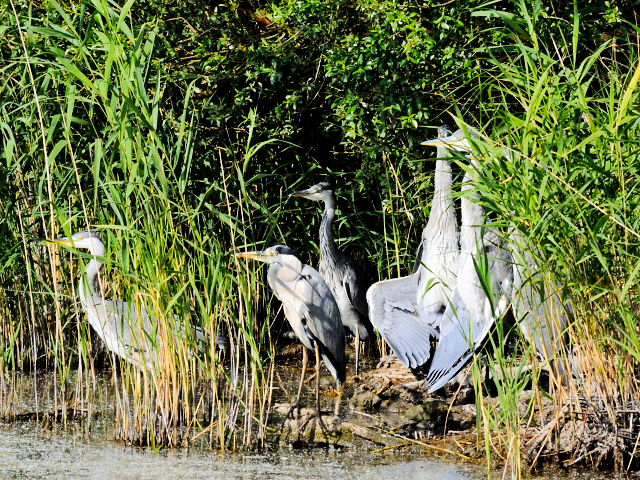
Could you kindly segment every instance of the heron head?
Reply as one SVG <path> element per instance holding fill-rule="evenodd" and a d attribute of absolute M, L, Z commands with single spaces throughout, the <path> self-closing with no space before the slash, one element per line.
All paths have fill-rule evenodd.
<path fill-rule="evenodd" d="M 444 127 L 439 130 L 439 135 L 437 139 L 428 140 L 421 143 L 421 145 L 437 147 L 446 149 L 452 151 L 464 152 L 465 153 L 472 152 L 472 148 L 468 138 L 464 131 L 461 129 L 456 130 L 454 133 L 450 134 L 447 129 Z M 469 136 L 478 136 L 473 130 L 468 129 Z"/>
<path fill-rule="evenodd" d="M 333 195 L 333 193 L 331 185 L 325 182 L 321 182 L 305 190 L 298 191 L 291 194 L 290 196 L 297 197 L 301 197 L 317 201 L 326 201 L 330 200 Z"/>
<path fill-rule="evenodd" d="M 89 230 L 73 234 L 71 237 L 63 237 L 52 240 L 46 240 L 40 243 L 46 245 L 57 245 L 70 246 L 75 248 L 86 249 L 93 251 L 103 245 L 99 236 L 95 233 Z"/>
<path fill-rule="evenodd" d="M 269 264 L 274 263 L 283 258 L 283 256 L 295 256 L 294 250 L 284 245 L 277 245 L 268 248 L 263 251 L 240 252 L 235 254 L 236 257 L 241 258 L 248 258 L 257 260 Z"/>

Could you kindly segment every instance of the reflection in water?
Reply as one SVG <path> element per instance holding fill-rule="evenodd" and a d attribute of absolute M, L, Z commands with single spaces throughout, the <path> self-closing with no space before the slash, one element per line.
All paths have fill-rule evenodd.
<path fill-rule="evenodd" d="M 221 454 L 194 449 L 154 452 L 149 449 L 127 448 L 111 442 L 97 441 L 90 443 L 68 434 L 42 434 L 38 426 L 27 422 L 11 425 L 0 424 L 0 477 L 20 479 L 88 478 L 93 479 L 230 479 L 255 480 L 272 479 L 320 479 L 324 480 L 339 479 L 456 480 L 483 479 L 483 471 L 425 460 L 408 459 L 397 455 L 391 457 L 370 454 L 359 450 L 343 451 L 320 450 L 286 451 L 270 454 Z"/>

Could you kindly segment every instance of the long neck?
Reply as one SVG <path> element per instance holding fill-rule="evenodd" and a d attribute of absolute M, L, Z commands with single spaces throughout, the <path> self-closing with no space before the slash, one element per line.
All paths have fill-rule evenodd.
<path fill-rule="evenodd" d="M 484 216 L 484 209 L 476 202 L 478 201 L 477 194 L 473 191 L 474 187 L 475 174 L 467 173 L 464 178 L 464 184 L 462 188 L 463 192 L 470 192 L 470 194 L 462 197 L 461 204 L 462 216 L 461 237 L 460 241 L 462 250 L 469 252 L 476 251 L 481 237 L 481 233 Z"/>
<path fill-rule="evenodd" d="M 268 271 L 268 276 L 273 276 L 274 280 L 285 282 L 292 282 L 301 276 L 303 268 L 303 264 L 295 255 L 283 255 L 279 262 L 270 264 Z"/>
<path fill-rule="evenodd" d="M 322 260 L 324 263 L 332 259 L 337 259 L 338 251 L 332 232 L 332 224 L 335 217 L 335 198 L 332 194 L 331 197 L 325 200 L 325 208 L 320 227 L 320 245 Z"/>
<path fill-rule="evenodd" d="M 434 185 L 434 199 L 432 203 L 432 211 L 431 215 L 435 215 L 437 219 L 442 216 L 446 211 L 453 212 L 453 202 L 451 192 L 452 178 L 451 165 L 450 161 L 439 158 L 436 162 Z"/>
<path fill-rule="evenodd" d="M 91 248 L 89 249 L 90 253 L 94 258 L 91 259 L 84 273 L 81 277 L 79 285 L 79 294 L 81 302 L 86 306 L 88 297 L 92 297 L 100 293 L 100 285 L 98 280 L 99 276 L 99 272 L 103 264 L 98 258 L 103 258 L 105 253 L 105 248 L 101 241 L 93 238 Z"/>
<path fill-rule="evenodd" d="M 429 219 L 422 233 L 422 241 L 424 245 L 439 245 L 446 251 L 450 252 L 457 250 L 459 237 L 456 214 L 452 194 L 452 181 L 451 162 L 445 158 L 449 155 L 447 151 L 438 148 L 438 158 L 436 162 L 434 180 L 434 192 Z M 422 255 L 422 260 L 425 264 L 434 253 L 428 249 L 424 249 Z"/>

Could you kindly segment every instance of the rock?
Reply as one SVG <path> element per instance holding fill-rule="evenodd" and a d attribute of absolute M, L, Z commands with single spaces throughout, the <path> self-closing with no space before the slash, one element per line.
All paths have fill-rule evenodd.
<path fill-rule="evenodd" d="M 474 428 L 476 424 L 476 417 L 477 413 L 475 404 L 467 404 L 465 405 L 455 405 L 451 408 L 447 422 L 447 430 L 464 431 Z"/>
<path fill-rule="evenodd" d="M 361 408 L 364 412 L 373 412 L 378 410 L 382 402 L 381 398 L 373 392 L 364 390 L 354 395 L 352 399 L 355 407 Z"/>
<path fill-rule="evenodd" d="M 274 411 L 285 417 L 281 427 L 281 435 L 284 435 L 283 441 L 298 442 L 303 440 L 309 443 L 316 443 L 323 442 L 334 443 L 342 434 L 342 422 L 340 418 L 334 415 L 322 413 L 322 426 L 320 423 L 316 411 L 308 408 L 296 408 L 294 405 L 285 403 L 274 404 Z"/>

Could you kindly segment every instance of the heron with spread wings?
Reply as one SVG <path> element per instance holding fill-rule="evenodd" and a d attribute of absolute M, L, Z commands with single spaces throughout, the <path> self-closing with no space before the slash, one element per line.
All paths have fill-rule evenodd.
<path fill-rule="evenodd" d="M 521 236 L 514 228 L 510 228 L 511 236 L 506 240 L 495 230 L 486 226 L 485 214 L 474 188 L 478 167 L 478 159 L 469 154 L 471 161 L 464 179 L 461 207 L 462 221 L 460 239 L 460 257 L 458 265 L 457 282 L 450 303 L 442 316 L 438 341 L 434 350 L 427 377 L 430 392 L 437 390 L 449 382 L 467 362 L 486 337 L 496 320 L 504 314 L 510 305 L 525 338 L 533 344 L 540 355 L 547 359 L 555 359 L 564 346 L 563 337 L 572 309 L 570 304 L 563 301 L 558 285 L 549 276 L 538 271 L 531 255 L 521 241 Z M 467 153 L 472 151 L 470 135 L 459 129 L 453 135 L 425 143 L 433 146 L 444 147 L 460 152 Z"/>
<path fill-rule="evenodd" d="M 439 389 L 452 379 L 467 362 L 486 337 L 496 320 L 504 314 L 508 307 L 513 282 L 512 257 L 498 233 L 485 225 L 485 212 L 478 199 L 474 184 L 477 173 L 477 162 L 472 156 L 471 161 L 463 181 L 461 205 L 460 256 L 458 264 L 456 285 L 440 323 L 440 335 L 433 354 L 427 377 L 430 392 Z M 461 128 L 449 136 L 428 142 L 427 145 L 442 147 L 465 153 L 472 151 L 468 136 Z"/>
<path fill-rule="evenodd" d="M 507 308 L 512 279 L 510 254 L 504 247 L 497 233 L 484 226 L 484 210 L 479 204 L 473 189 L 476 166 L 473 159 L 464 179 L 461 207 L 461 224 L 459 236 L 451 189 L 452 180 L 450 163 L 451 151 L 469 153 L 471 145 L 464 131 L 458 130 L 452 134 L 442 128 L 437 139 L 424 142 L 423 145 L 438 147 L 438 160 L 436 166 L 434 196 L 431 215 L 423 233 L 421 245 L 421 260 L 417 270 L 410 276 L 376 283 L 369 289 L 367 296 L 373 323 L 402 362 L 412 368 L 428 366 L 427 379 L 430 391 L 435 391 L 447 383 L 469 360 L 473 352 L 483 341 L 495 321 Z"/>
<path fill-rule="evenodd" d="M 432 353 L 432 344 L 440 335 L 440 325 L 443 314 L 449 304 L 456 281 L 459 252 L 459 235 L 456 215 L 452 194 L 452 176 L 450 154 L 445 148 L 439 147 L 435 166 L 434 185 L 434 193 L 429 220 L 422 233 L 417 266 L 413 274 L 403 277 L 380 281 L 370 287 L 367 294 L 371 321 L 399 359 L 410 368 L 417 368 L 427 363 Z M 447 138 L 450 132 L 445 126 L 438 130 L 439 138 Z"/>

